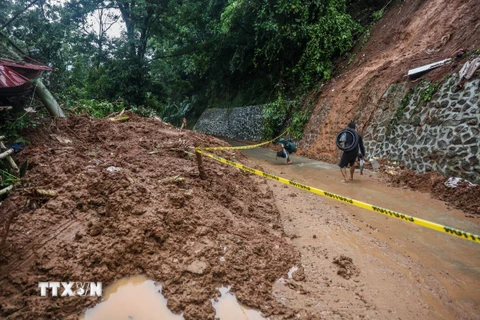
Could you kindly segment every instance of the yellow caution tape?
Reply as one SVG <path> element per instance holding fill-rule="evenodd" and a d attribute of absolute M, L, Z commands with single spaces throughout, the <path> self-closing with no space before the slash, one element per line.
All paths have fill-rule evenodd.
<path fill-rule="evenodd" d="M 209 153 L 203 152 L 201 148 L 196 148 L 196 152 L 226 164 L 240 169 L 244 171 L 264 177 L 282 183 L 323 196 L 349 204 L 382 214 L 431 229 L 468 240 L 478 243 L 480 243 L 480 236 L 456 229 L 411 216 L 400 213 L 387 209 L 379 207 L 360 201 L 312 187 L 268 173 L 263 172 L 241 164 L 223 158 Z"/>
<path fill-rule="evenodd" d="M 211 151 L 220 150 L 240 150 L 257 148 L 257 147 L 268 144 L 269 143 L 276 140 L 286 134 L 290 129 L 291 128 L 287 128 L 283 133 L 276 137 L 268 141 L 261 143 L 253 145 L 244 146 L 230 147 L 213 147 L 199 148 L 199 149 Z"/>

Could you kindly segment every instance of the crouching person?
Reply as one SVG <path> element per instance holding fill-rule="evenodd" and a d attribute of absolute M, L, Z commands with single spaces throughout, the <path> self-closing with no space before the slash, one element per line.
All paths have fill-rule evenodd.
<path fill-rule="evenodd" d="M 286 164 L 288 164 L 292 163 L 291 159 L 290 158 L 290 154 L 294 153 L 296 151 L 296 147 L 295 143 L 291 140 L 287 140 L 283 138 L 279 138 L 279 145 L 281 146 L 282 150 L 277 152 L 277 153 L 276 157 L 285 158 L 286 160 Z"/>

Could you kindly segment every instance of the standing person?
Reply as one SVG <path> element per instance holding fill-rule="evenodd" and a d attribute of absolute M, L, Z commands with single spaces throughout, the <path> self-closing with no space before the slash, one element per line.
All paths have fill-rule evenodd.
<path fill-rule="evenodd" d="M 279 141 L 280 147 L 281 145 L 282 150 L 277 152 L 277 157 L 286 158 L 286 164 L 289 164 L 293 162 L 290 159 L 290 154 L 294 153 L 296 151 L 296 147 L 295 143 L 291 140 L 285 140 L 284 138 L 280 138 Z"/>
<path fill-rule="evenodd" d="M 353 121 L 348 124 L 348 128 L 355 132 L 353 132 L 358 138 L 358 142 L 356 146 L 352 150 L 347 152 L 345 150 L 343 153 L 339 165 L 343 178 L 342 182 L 348 183 L 350 179 L 352 181 L 355 169 L 354 165 L 357 157 L 363 159 L 365 156 L 365 151 L 362 136 L 355 131 L 356 125 Z M 354 136 L 351 134 L 345 134 L 345 146 L 350 146 L 354 141 Z M 350 178 L 348 178 L 347 173 L 347 169 L 346 171 L 347 166 L 350 166 Z"/>

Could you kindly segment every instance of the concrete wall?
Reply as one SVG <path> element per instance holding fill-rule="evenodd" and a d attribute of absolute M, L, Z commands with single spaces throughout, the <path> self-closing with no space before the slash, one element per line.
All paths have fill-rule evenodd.
<path fill-rule="evenodd" d="M 406 167 L 421 173 L 429 171 L 437 171 L 449 176 L 462 177 L 476 184 L 480 184 L 480 79 L 475 79 L 465 82 L 462 89 L 457 92 L 453 85 L 458 75 L 453 75 L 442 83 L 430 102 L 422 102 L 422 91 L 427 85 L 420 86 L 409 96 L 406 84 L 392 85 L 386 92 L 382 99 L 384 103 L 377 110 L 364 132 L 365 145 L 368 157 L 385 157 L 392 161 L 404 163 Z M 401 98 L 406 98 L 402 104 Z"/>
<path fill-rule="evenodd" d="M 254 141 L 258 141 L 262 139 L 263 131 L 263 111 L 264 105 L 255 106 L 241 107 L 230 109 L 209 109 L 205 110 L 195 125 L 194 130 L 200 132 L 212 135 L 227 137 L 237 139 L 241 139 Z"/>

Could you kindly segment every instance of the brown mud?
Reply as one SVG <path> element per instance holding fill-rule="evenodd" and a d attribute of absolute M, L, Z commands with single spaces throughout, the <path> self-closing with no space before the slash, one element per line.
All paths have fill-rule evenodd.
<path fill-rule="evenodd" d="M 387 165 L 381 166 L 380 170 L 385 173 L 384 178 L 390 185 L 398 187 L 404 187 L 423 192 L 428 192 L 435 198 L 444 201 L 451 206 L 461 210 L 468 214 L 473 214 L 480 215 L 480 185 L 471 185 L 466 181 L 461 181 L 454 187 L 450 187 L 446 185 L 448 178 L 436 172 L 432 172 L 421 174 L 409 169 L 404 169 Z M 393 169 L 385 169 L 388 167 Z"/>
<path fill-rule="evenodd" d="M 260 310 L 266 317 L 276 313 L 285 318 L 295 315 L 295 308 L 285 307 L 272 297 L 272 285 L 298 261 L 298 254 L 284 235 L 279 212 L 274 204 L 272 192 L 263 180 L 205 158 L 203 162 L 207 178 L 200 179 L 195 159 L 184 151 L 192 151 L 194 146 L 225 145 L 223 141 L 187 130 L 181 131 L 155 119 L 141 119 L 132 114 L 130 122 L 118 123 L 86 117 L 76 117 L 52 122 L 27 134 L 24 138 L 32 143 L 15 159 L 20 163 L 28 159 L 29 167 L 23 188 L 17 188 L 0 206 L 2 223 L 9 214 L 15 215 L 0 261 L 0 319 L 78 319 L 83 312 L 100 301 L 99 297 L 41 297 L 38 283 L 42 281 L 87 281 L 102 282 L 104 288 L 121 278 L 142 274 L 161 285 L 171 312 L 184 314 L 185 319 L 213 319 L 215 314 L 210 299 L 220 296 L 217 287 L 228 286 L 243 304 Z M 218 154 L 249 164 L 248 160 L 238 152 L 225 151 Z M 37 189 L 56 190 L 57 197 L 38 197 L 31 191 Z"/>

